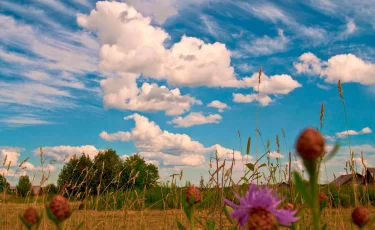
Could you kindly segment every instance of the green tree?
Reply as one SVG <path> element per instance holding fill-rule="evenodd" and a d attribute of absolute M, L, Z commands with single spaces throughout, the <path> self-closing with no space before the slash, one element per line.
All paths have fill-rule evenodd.
<path fill-rule="evenodd" d="M 8 192 L 10 189 L 10 184 L 9 184 L 4 176 L 0 174 L 0 192 L 5 192 L 3 191 Z"/>
<path fill-rule="evenodd" d="M 107 191 L 113 191 L 117 189 L 119 180 L 119 175 L 123 167 L 123 162 L 117 154 L 115 150 L 111 149 L 107 149 L 99 152 L 94 159 L 94 170 L 95 174 L 92 180 L 92 185 L 91 187 L 95 194 L 97 194 L 99 188 L 101 193 Z"/>
<path fill-rule="evenodd" d="M 29 192 L 31 192 L 32 185 L 31 183 L 28 175 L 25 175 L 20 177 L 19 182 L 17 186 L 17 191 L 19 195 L 23 197 L 27 196 Z"/>
<path fill-rule="evenodd" d="M 49 184 L 43 188 L 43 193 L 45 194 L 54 195 L 58 193 L 58 190 L 56 185 L 54 184 Z"/>
<path fill-rule="evenodd" d="M 93 175 L 93 163 L 89 156 L 83 153 L 79 158 L 75 155 L 71 157 L 69 161 L 65 164 L 58 177 L 58 186 L 61 190 L 63 194 L 71 196 L 76 196 L 79 194 L 83 197 L 87 196 L 90 192 L 90 181 Z"/>
<path fill-rule="evenodd" d="M 137 188 L 144 188 L 148 189 L 156 185 L 157 181 L 159 178 L 159 172 L 157 167 L 153 164 L 147 164 L 143 157 L 142 159 L 138 153 L 127 158 L 124 163 L 124 170 L 122 178 L 122 183 L 123 187 L 128 188 L 133 186 Z"/>

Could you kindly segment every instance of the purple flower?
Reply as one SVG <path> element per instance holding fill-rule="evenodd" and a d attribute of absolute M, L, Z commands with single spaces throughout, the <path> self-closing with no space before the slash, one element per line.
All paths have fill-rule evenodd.
<path fill-rule="evenodd" d="M 273 190 L 266 187 L 257 186 L 253 184 L 250 184 L 248 192 L 242 197 L 235 193 L 236 198 L 240 201 L 239 205 L 235 204 L 224 198 L 224 202 L 233 208 L 234 210 L 231 215 L 232 218 L 238 219 L 238 223 L 244 228 L 249 221 L 256 225 L 260 223 L 264 224 L 267 220 L 258 220 L 264 218 L 271 216 L 277 220 L 279 224 L 286 226 L 291 226 L 292 222 L 299 220 L 299 217 L 294 217 L 297 211 L 282 209 L 277 209 L 277 207 L 282 201 L 273 191 Z M 257 219 L 257 220 L 252 220 L 252 218 Z M 255 214 L 258 212 L 260 214 Z M 268 220 L 268 224 L 270 224 Z"/>

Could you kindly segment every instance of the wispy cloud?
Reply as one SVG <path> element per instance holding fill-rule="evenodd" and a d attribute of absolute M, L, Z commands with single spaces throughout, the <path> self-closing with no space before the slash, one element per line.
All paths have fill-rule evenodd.
<path fill-rule="evenodd" d="M 279 29 L 278 32 L 278 36 L 272 38 L 266 35 L 264 36 L 265 37 L 252 39 L 252 40 L 249 45 L 248 41 L 242 42 L 240 42 L 239 48 L 236 49 L 233 54 L 234 58 L 244 58 L 252 56 L 262 56 L 269 55 L 283 51 L 287 49 L 287 46 L 289 42 L 289 40 L 284 34 L 283 30 Z"/>
<path fill-rule="evenodd" d="M 76 14 L 76 10 L 73 8 L 71 8 L 66 5 L 61 1 L 55 0 L 32 0 L 34 1 L 42 4 L 53 9 L 57 12 L 63 13 L 68 15 L 72 16 Z"/>
<path fill-rule="evenodd" d="M 0 119 L 0 122 L 4 123 L 10 126 L 16 126 L 16 127 L 28 125 L 34 125 L 51 124 L 51 122 L 43 120 L 34 115 L 30 114 L 23 114 L 25 115 L 21 115 L 8 118 L 4 119 Z"/>
<path fill-rule="evenodd" d="M 275 4 L 267 3 L 253 3 L 241 2 L 239 3 L 234 3 L 240 8 L 248 12 L 252 15 L 264 21 L 268 21 L 277 25 L 285 25 L 287 29 L 293 31 L 295 38 L 304 39 L 304 40 L 308 39 L 310 45 L 317 45 L 326 42 L 328 37 L 328 33 L 325 29 L 318 27 L 306 26 L 298 22 L 296 18 L 289 14 L 281 8 L 277 7 Z"/>

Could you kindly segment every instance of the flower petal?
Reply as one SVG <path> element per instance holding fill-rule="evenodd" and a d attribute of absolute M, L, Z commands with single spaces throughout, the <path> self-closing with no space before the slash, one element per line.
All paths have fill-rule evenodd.
<path fill-rule="evenodd" d="M 291 226 L 292 222 L 295 222 L 300 219 L 299 217 L 295 217 L 296 211 L 292 211 L 284 209 L 278 209 L 280 210 L 275 210 L 272 212 L 274 216 L 275 216 L 279 223 L 285 226 Z"/>

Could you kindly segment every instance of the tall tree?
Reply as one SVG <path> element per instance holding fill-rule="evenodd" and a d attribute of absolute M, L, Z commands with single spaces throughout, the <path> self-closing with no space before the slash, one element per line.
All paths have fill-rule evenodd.
<path fill-rule="evenodd" d="M 4 192 L 2 191 L 8 192 L 10 190 L 10 186 L 5 177 L 6 176 L 4 176 L 0 174 L 0 192 Z"/>
<path fill-rule="evenodd" d="M 115 150 L 111 149 L 107 149 L 99 152 L 94 159 L 94 168 L 95 174 L 92 181 L 92 188 L 97 195 L 99 188 L 101 193 L 107 191 L 113 191 L 117 189 L 119 180 L 119 175 L 123 167 L 123 162 L 117 154 Z"/>
<path fill-rule="evenodd" d="M 58 177 L 58 186 L 62 193 L 62 194 L 71 196 L 75 197 L 79 195 L 80 197 L 84 197 L 90 193 L 90 181 L 93 175 L 93 163 L 89 156 L 83 153 L 79 158 L 75 155 L 71 157 L 69 161 L 65 164 Z"/>
<path fill-rule="evenodd" d="M 27 196 L 29 192 L 31 193 L 32 184 L 31 183 L 28 175 L 25 175 L 20 177 L 19 182 L 17 186 L 17 191 L 19 195 L 23 197 Z"/>
<path fill-rule="evenodd" d="M 143 157 L 142 159 L 138 153 L 127 158 L 124 163 L 124 170 L 122 178 L 122 183 L 123 187 L 127 188 L 132 187 L 140 188 L 144 188 L 148 189 L 156 185 L 157 181 L 159 178 L 159 172 L 157 167 L 153 164 L 147 164 Z"/>

